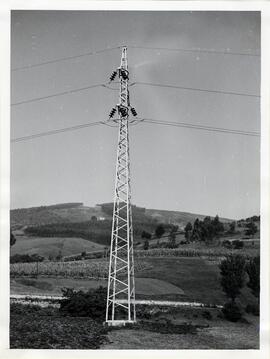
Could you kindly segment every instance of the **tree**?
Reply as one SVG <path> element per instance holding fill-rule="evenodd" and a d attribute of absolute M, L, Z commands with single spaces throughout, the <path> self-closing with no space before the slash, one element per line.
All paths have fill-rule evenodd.
<path fill-rule="evenodd" d="M 235 220 L 233 223 L 232 221 L 229 225 L 229 232 L 230 234 L 234 234 L 235 232 L 236 224 Z"/>
<path fill-rule="evenodd" d="M 259 299 L 260 291 L 260 256 L 256 256 L 258 257 L 251 258 L 248 262 L 246 266 L 246 271 L 248 275 L 249 279 L 247 285 L 251 290 L 253 295 L 258 299 Z"/>
<path fill-rule="evenodd" d="M 175 248 L 177 248 L 176 239 L 176 237 L 175 232 L 171 232 L 169 236 L 169 238 L 168 247 L 172 249 Z"/>
<path fill-rule="evenodd" d="M 92 223 L 93 222 L 97 222 L 97 217 L 93 215 L 91 218 Z"/>
<path fill-rule="evenodd" d="M 214 231 L 215 235 L 218 235 L 219 233 L 224 231 L 224 226 L 222 222 L 220 222 L 219 217 L 217 214 L 212 222 L 213 228 L 214 226 Z"/>
<path fill-rule="evenodd" d="M 62 253 L 60 249 L 59 251 L 56 257 L 55 257 L 57 261 L 60 261 L 62 258 Z"/>
<path fill-rule="evenodd" d="M 148 250 L 149 248 L 149 243 L 148 239 L 145 239 L 143 248 L 144 250 Z"/>
<path fill-rule="evenodd" d="M 11 230 L 10 228 L 10 246 L 12 246 L 16 243 L 16 239 Z"/>
<path fill-rule="evenodd" d="M 257 227 L 253 221 L 252 221 L 248 223 L 247 224 L 247 230 L 245 232 L 246 235 L 254 236 L 254 234 L 258 231 Z"/>
<path fill-rule="evenodd" d="M 144 238 L 149 240 L 149 238 L 150 240 L 152 236 L 151 233 L 148 232 L 143 230 L 141 234 L 141 238 Z"/>
<path fill-rule="evenodd" d="M 215 220 L 213 221 L 212 222 L 210 216 L 206 216 L 201 224 L 201 239 L 204 241 L 212 241 L 216 233 L 216 225 Z"/>
<path fill-rule="evenodd" d="M 223 290 L 228 298 L 234 303 L 236 298 L 240 293 L 240 291 L 244 284 L 245 274 L 245 260 L 243 256 L 239 255 L 228 255 L 221 263 L 219 267 L 221 272 L 221 285 Z"/>
<path fill-rule="evenodd" d="M 161 238 L 162 236 L 165 232 L 165 230 L 162 224 L 160 224 L 156 227 L 155 232 L 155 234 L 157 238 Z"/>
<path fill-rule="evenodd" d="M 193 228 L 191 223 L 189 222 L 188 221 L 187 226 L 186 224 L 184 231 L 185 229 L 185 238 L 189 241 L 191 236 L 192 228 Z"/>

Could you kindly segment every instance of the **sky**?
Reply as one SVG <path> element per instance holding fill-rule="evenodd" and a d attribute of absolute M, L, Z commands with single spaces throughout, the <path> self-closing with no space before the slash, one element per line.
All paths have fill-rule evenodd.
<path fill-rule="evenodd" d="M 12 11 L 11 26 L 11 69 L 83 53 L 123 45 L 128 46 L 128 62 L 131 82 L 138 81 L 260 95 L 260 57 L 192 52 L 138 49 L 129 46 L 198 49 L 254 54 L 260 54 L 260 12 L 168 12 L 160 11 L 146 12 L 120 11 Z M 191 129 L 142 123 L 130 128 L 130 142 L 132 203 L 147 208 L 174 210 L 239 219 L 260 213 L 260 137 L 255 137 L 202 131 Z M 117 129 L 102 125 L 11 144 L 11 209 L 67 202 L 82 202 L 89 206 L 113 200 L 117 137 Z M 165 121 L 181 122 L 249 131 L 260 131 L 260 98 L 142 86 L 130 86 L 130 99 L 139 117 Z M 96 88 L 11 107 L 11 138 L 18 137 L 89 122 L 106 120 L 111 109 L 118 101 L 118 92 L 104 88 Z M 116 49 L 93 55 L 11 72 L 11 102 L 13 103 L 108 81 L 110 74 L 120 65 L 121 49 Z"/>

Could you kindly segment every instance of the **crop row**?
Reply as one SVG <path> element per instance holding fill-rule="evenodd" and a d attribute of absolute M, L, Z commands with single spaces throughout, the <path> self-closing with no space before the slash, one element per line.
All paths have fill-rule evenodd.
<path fill-rule="evenodd" d="M 10 265 L 10 275 L 14 277 L 15 276 L 33 276 L 38 275 L 58 277 L 89 278 L 94 278 L 98 279 L 102 278 L 106 278 L 108 275 L 109 261 L 73 261 L 71 262 L 52 262 L 30 263 L 14 263 Z M 149 267 L 150 264 L 140 261 L 135 264 L 135 271 L 143 270 Z"/>
<path fill-rule="evenodd" d="M 246 255 L 247 256 L 254 255 L 252 251 L 248 250 L 232 250 L 225 248 L 216 248 L 198 249 L 188 248 L 184 249 L 180 248 L 173 249 L 165 248 L 154 248 L 156 249 L 142 250 L 138 250 L 134 251 L 135 257 L 220 257 L 225 256 L 233 252 L 237 251 L 237 253 Z"/>

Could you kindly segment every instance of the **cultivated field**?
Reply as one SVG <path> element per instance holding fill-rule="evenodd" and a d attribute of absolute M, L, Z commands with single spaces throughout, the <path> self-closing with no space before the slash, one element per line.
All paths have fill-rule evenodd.
<path fill-rule="evenodd" d="M 18 254 L 37 254 L 47 258 L 51 256 L 56 257 L 60 252 L 62 256 L 67 256 L 80 253 L 84 251 L 89 252 L 102 251 L 104 248 L 104 246 L 94 242 L 80 238 L 68 237 L 36 237 L 18 236 L 15 245 L 11 247 L 11 255 Z"/>

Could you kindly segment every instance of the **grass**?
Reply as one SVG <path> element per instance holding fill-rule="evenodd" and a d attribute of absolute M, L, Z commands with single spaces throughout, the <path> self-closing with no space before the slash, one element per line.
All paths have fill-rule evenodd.
<path fill-rule="evenodd" d="M 35 237 L 19 236 L 14 246 L 11 247 L 11 255 L 18 254 L 38 254 L 46 258 L 50 256 L 55 257 L 61 252 L 61 255 L 64 256 L 81 253 L 84 251 L 88 252 L 92 252 L 104 249 L 104 246 L 81 238 L 61 237 Z"/>
<path fill-rule="evenodd" d="M 196 301 L 208 304 L 223 304 L 226 300 L 225 296 L 221 288 L 218 264 L 199 257 L 180 258 L 176 257 L 168 258 L 156 258 L 148 257 L 143 259 L 143 270 L 137 270 L 135 274 L 136 297 L 138 299 L 175 300 Z M 91 288 L 95 288 L 100 285 L 107 286 L 107 280 L 79 279 L 67 277 L 65 278 L 57 278 L 53 275 L 44 277 L 32 278 L 32 282 L 27 284 L 24 280 L 19 277 L 11 278 L 11 294 L 53 294 L 57 295 L 61 294 L 61 288 L 66 287 L 85 290 Z M 246 287 L 242 289 L 240 300 L 244 306 L 253 299 L 249 289 Z"/>
<path fill-rule="evenodd" d="M 128 329 L 123 329 L 116 331 L 111 331 L 108 335 L 108 340 L 109 344 L 104 344 L 100 347 L 105 350 L 114 349 L 139 349 L 174 350 L 189 349 L 193 350 L 200 349 L 258 349 L 259 345 L 258 334 L 255 327 L 249 328 L 244 324 L 240 325 L 234 324 L 224 327 L 224 323 L 220 321 L 216 323 L 216 326 L 208 329 L 205 329 L 196 334 L 163 334 L 144 330 Z"/>
<path fill-rule="evenodd" d="M 220 318 L 218 309 L 210 309 L 211 315 L 206 316 L 203 308 L 171 308 L 167 311 L 158 309 L 155 313 L 151 315 L 150 320 L 145 320 L 143 316 L 139 316 L 138 323 L 134 328 L 110 328 L 106 328 L 99 322 L 87 317 L 76 317 L 62 316 L 58 309 L 50 307 L 43 308 L 33 305 L 11 304 L 10 327 L 10 347 L 18 349 L 124 349 L 253 349 L 259 349 L 259 318 L 245 314 L 245 319 L 237 323 L 232 323 Z"/>
<path fill-rule="evenodd" d="M 211 264 L 207 261 L 201 258 L 194 257 L 190 258 L 165 258 L 144 258 L 144 261 L 149 264 L 149 269 L 145 269 L 142 273 L 138 272 L 137 277 L 159 279 L 167 283 L 170 283 L 184 291 L 184 299 L 182 295 L 169 293 L 162 295 L 153 295 L 152 298 L 156 299 L 181 300 L 196 301 L 204 303 L 217 304 L 224 304 L 226 299 L 224 294 L 221 289 L 219 269 L 217 264 Z M 244 288 L 240 297 L 240 299 L 244 304 L 253 299 L 248 288 Z"/>
<path fill-rule="evenodd" d="M 229 322 L 219 317 L 219 310 L 213 309 L 206 312 L 211 312 L 210 319 L 206 319 L 205 310 L 201 308 L 180 308 L 182 309 L 172 310 L 166 313 L 157 313 L 151 315 L 151 322 L 158 327 L 158 323 L 161 323 L 167 320 L 177 328 L 177 326 L 183 327 L 188 326 L 195 328 L 201 328 L 194 332 L 184 331 L 185 334 L 177 334 L 178 330 L 174 331 L 159 331 L 144 328 L 144 325 L 129 329 L 122 329 L 108 333 L 109 340 L 102 345 L 100 349 L 194 349 L 259 349 L 259 334 L 258 327 L 260 318 L 249 315 L 245 315 L 245 319 L 240 322 L 236 323 Z"/>
<path fill-rule="evenodd" d="M 48 278 L 39 278 L 35 279 L 31 278 L 31 281 L 27 278 L 12 278 L 10 283 L 11 289 L 11 294 L 38 295 L 46 294 L 51 295 L 61 295 L 62 293 L 61 289 L 65 287 L 73 288 L 77 290 L 81 290 L 86 291 L 91 288 L 96 288 L 101 285 L 106 286 L 107 284 L 107 280 L 88 280 L 69 278 L 55 278 L 52 277 Z"/>
<path fill-rule="evenodd" d="M 27 278 L 23 277 L 21 278 L 12 278 L 10 283 L 11 285 L 11 294 L 38 295 L 62 295 L 61 288 L 67 287 L 85 291 L 91 288 L 98 288 L 100 285 L 106 287 L 107 285 L 107 280 L 87 280 L 67 278 Z M 163 295 L 167 294 L 176 295 L 183 295 L 184 292 L 178 287 L 164 281 L 150 278 L 136 278 L 136 293 L 139 295 L 149 296 L 150 295 Z"/>

